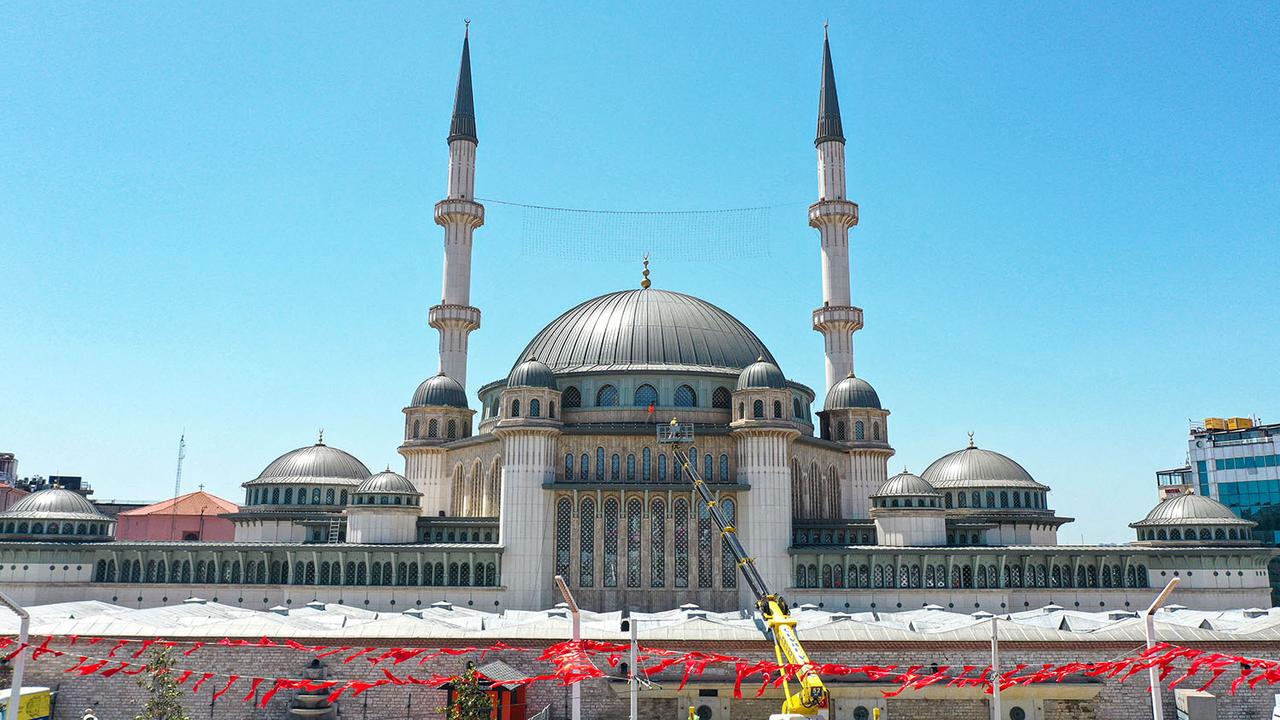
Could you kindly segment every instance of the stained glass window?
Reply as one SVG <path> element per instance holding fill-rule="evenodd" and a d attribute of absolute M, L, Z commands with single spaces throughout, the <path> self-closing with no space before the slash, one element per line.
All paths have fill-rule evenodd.
<path fill-rule="evenodd" d="M 589 454 L 583 453 L 580 458 L 579 479 L 584 482 L 588 481 L 590 478 L 590 467 Z"/>
<path fill-rule="evenodd" d="M 736 588 L 737 571 L 736 562 L 727 539 L 722 539 L 722 587 L 727 588 Z M 725 524 L 732 526 L 736 525 L 736 504 L 732 498 L 725 498 L 719 504 L 720 511 Z"/>
<path fill-rule="evenodd" d="M 438 420 L 433 418 L 428 421 L 428 438 L 434 438 L 438 437 L 439 431 L 439 424 Z"/>
<path fill-rule="evenodd" d="M 642 451 L 642 478 L 646 483 L 652 479 L 652 472 L 651 452 L 650 448 L 644 448 Z"/>
<path fill-rule="evenodd" d="M 621 462 L 619 454 L 614 454 L 611 456 L 610 477 L 610 482 L 619 482 L 621 478 Z"/>
<path fill-rule="evenodd" d="M 776 399 L 773 403 L 773 418 L 778 419 L 782 419 L 782 403 Z"/>
<path fill-rule="evenodd" d="M 674 405 L 677 407 L 695 407 L 697 403 L 696 393 L 692 387 L 688 385 L 680 385 L 676 390 L 674 396 Z"/>
<path fill-rule="evenodd" d="M 642 502 L 637 498 L 633 498 L 627 502 L 627 587 L 641 587 L 641 544 L 643 540 L 642 535 Z"/>
<path fill-rule="evenodd" d="M 579 587 L 592 587 L 594 583 L 594 565 L 595 513 L 594 500 L 588 497 L 583 499 L 581 504 L 579 521 L 580 527 L 580 566 Z"/>
<path fill-rule="evenodd" d="M 529 406 L 529 416 L 533 418 L 540 417 L 541 412 L 539 399 L 530 399 Z"/>
<path fill-rule="evenodd" d="M 658 459 L 658 482 L 667 482 L 667 458 L 665 454 L 659 454 Z"/>
<path fill-rule="evenodd" d="M 802 404 L 798 398 L 793 398 L 793 415 L 796 420 L 805 420 L 806 418 L 802 408 Z"/>
<path fill-rule="evenodd" d="M 865 440 L 865 425 L 863 421 L 859 420 L 854 423 L 854 440 Z"/>
<path fill-rule="evenodd" d="M 573 481 L 575 460 L 574 455 L 571 453 L 565 456 L 565 468 L 564 477 L 565 481 Z"/>
<path fill-rule="evenodd" d="M 713 584 L 712 549 L 712 523 L 709 511 L 705 505 L 700 505 L 698 513 L 698 557 L 699 561 L 698 574 L 698 588 L 710 588 Z"/>
<path fill-rule="evenodd" d="M 633 405 L 647 408 L 648 406 L 657 404 L 658 396 L 656 389 L 652 386 L 648 384 L 642 384 L 635 390 Z"/>
<path fill-rule="evenodd" d="M 714 460 L 713 456 L 709 453 L 703 456 L 703 469 L 702 478 L 709 482 L 713 480 Z"/>
<path fill-rule="evenodd" d="M 627 482 L 636 482 L 636 458 L 634 454 L 628 454 L 627 458 L 626 475 Z"/>
<path fill-rule="evenodd" d="M 605 454 L 604 449 L 598 447 L 596 453 L 596 467 L 595 478 L 597 482 L 603 482 L 605 477 Z"/>
<path fill-rule="evenodd" d="M 713 393 L 712 400 L 712 407 L 722 409 L 729 409 L 731 406 L 731 394 L 729 390 L 723 387 L 717 387 Z"/>
<path fill-rule="evenodd" d="M 689 552 L 688 501 L 682 498 L 678 498 L 673 502 L 674 568 L 674 586 L 678 588 L 687 588 L 689 579 Z"/>
<path fill-rule="evenodd" d="M 723 482 L 730 482 L 730 473 L 729 456 L 726 454 L 721 454 L 719 461 L 719 479 Z"/>
<path fill-rule="evenodd" d="M 570 580 L 571 527 L 572 515 L 572 507 L 570 499 L 562 496 L 557 502 L 556 513 L 556 526 L 555 561 L 556 573 L 565 577 L 566 581 Z"/>
<path fill-rule="evenodd" d="M 665 581 L 665 522 L 665 503 L 660 499 L 655 499 L 651 502 L 650 513 L 651 524 L 650 543 L 651 577 L 651 587 L 657 588 L 664 587 Z"/>
<path fill-rule="evenodd" d="M 604 587 L 616 587 L 618 580 L 617 570 L 618 554 L 619 504 L 617 498 L 607 498 L 603 506 L 604 522 L 603 535 L 603 583 Z"/>
<path fill-rule="evenodd" d="M 606 384 L 597 391 L 596 400 L 596 405 L 602 407 L 607 407 L 618 406 L 619 402 L 618 392 L 615 386 L 610 384 Z"/>

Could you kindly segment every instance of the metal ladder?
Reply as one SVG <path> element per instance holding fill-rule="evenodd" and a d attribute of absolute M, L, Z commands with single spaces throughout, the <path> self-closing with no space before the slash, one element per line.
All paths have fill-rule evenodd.
<path fill-rule="evenodd" d="M 330 520 L 329 528 L 328 543 L 333 544 L 340 542 L 342 528 L 345 526 L 345 518 L 334 518 Z"/>

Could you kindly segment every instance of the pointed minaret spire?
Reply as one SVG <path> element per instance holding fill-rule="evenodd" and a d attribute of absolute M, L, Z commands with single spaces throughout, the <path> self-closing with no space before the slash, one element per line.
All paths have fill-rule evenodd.
<path fill-rule="evenodd" d="M 465 20 L 466 26 L 457 86 L 448 142 L 460 139 L 478 143 L 475 118 L 469 50 L 469 20 Z"/>
<path fill-rule="evenodd" d="M 815 146 L 829 140 L 833 140 L 843 143 L 844 139 L 836 85 L 826 24 L 824 24 L 824 42 L 822 75 L 818 119 Z"/>

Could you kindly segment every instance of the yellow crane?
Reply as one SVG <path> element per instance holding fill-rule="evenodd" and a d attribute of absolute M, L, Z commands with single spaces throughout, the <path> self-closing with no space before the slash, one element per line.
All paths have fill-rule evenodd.
<path fill-rule="evenodd" d="M 738 568 L 756 599 L 756 607 L 769 631 L 765 634 L 774 644 L 775 656 L 779 664 L 798 667 L 793 680 L 783 679 L 785 697 L 780 714 L 770 715 L 770 720 L 807 720 L 811 718 L 826 720 L 829 716 L 829 694 L 821 678 L 814 668 L 796 633 L 796 620 L 790 615 L 786 601 L 768 588 L 736 535 L 736 529 L 726 521 L 720 512 L 715 497 L 691 465 L 682 445 L 693 445 L 694 429 L 692 424 L 681 424 L 673 417 L 668 426 L 657 425 L 657 442 L 671 446 L 681 472 L 691 483 L 734 557 Z M 696 715 L 691 707 L 690 719 L 695 719 Z"/>

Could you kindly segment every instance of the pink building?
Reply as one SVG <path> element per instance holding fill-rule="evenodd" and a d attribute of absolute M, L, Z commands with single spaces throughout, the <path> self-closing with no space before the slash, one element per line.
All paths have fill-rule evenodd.
<path fill-rule="evenodd" d="M 0 483 L 0 511 L 8 510 L 10 506 L 29 494 L 27 491 L 14 487 L 7 483 Z"/>
<path fill-rule="evenodd" d="M 239 508 L 233 503 L 203 491 L 198 491 L 169 500 L 132 510 L 122 512 L 117 515 L 116 539 L 124 541 L 195 541 L 224 542 L 234 540 L 233 524 L 219 515 L 237 512 Z"/>

